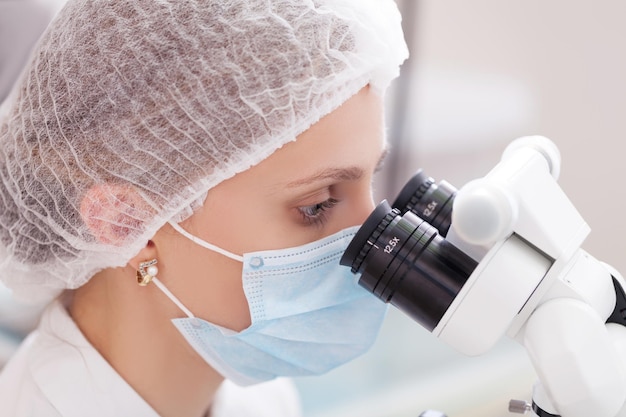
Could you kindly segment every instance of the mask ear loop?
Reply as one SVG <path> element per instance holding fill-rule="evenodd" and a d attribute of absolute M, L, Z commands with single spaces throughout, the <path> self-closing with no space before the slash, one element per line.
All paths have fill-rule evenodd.
<path fill-rule="evenodd" d="M 194 236 L 182 228 L 179 224 L 171 221 L 167 223 L 174 228 L 178 232 L 195 243 L 205 248 L 221 254 L 229 258 L 243 263 L 243 257 L 229 252 Z M 173 302 L 190 318 L 196 318 L 194 314 L 182 304 L 182 302 L 175 296 L 167 288 L 157 277 L 153 277 L 151 282 L 152 282 Z"/>
<path fill-rule="evenodd" d="M 153 283 L 173 302 L 190 318 L 195 318 L 192 312 L 184 306 L 180 300 L 172 294 L 156 276 L 158 273 L 158 269 L 156 266 L 158 260 L 154 259 L 152 260 L 140 263 L 139 267 L 139 271 L 137 271 L 137 281 L 140 286 L 146 286 Z"/>
<path fill-rule="evenodd" d="M 189 318 L 195 318 L 194 314 L 182 304 L 182 302 L 170 292 L 158 278 L 153 277 L 152 281 L 163 293 L 183 311 Z"/>
<path fill-rule="evenodd" d="M 223 255 L 229 258 L 242 263 L 244 259 L 243 256 L 237 255 L 205 241 L 191 234 L 182 228 L 179 224 L 172 222 L 167 223 L 175 229 L 175 230 L 195 243 L 205 248 Z"/>

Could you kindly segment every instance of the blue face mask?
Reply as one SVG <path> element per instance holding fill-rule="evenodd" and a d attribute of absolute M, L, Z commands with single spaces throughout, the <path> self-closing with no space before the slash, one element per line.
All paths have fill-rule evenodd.
<path fill-rule="evenodd" d="M 169 223 L 179 232 L 201 246 L 239 261 L 243 263 L 243 286 L 250 310 L 251 324 L 247 329 L 237 332 L 197 318 L 156 279 L 152 281 L 187 314 L 188 318 L 172 319 L 174 324 L 197 353 L 211 366 L 227 378 L 240 385 L 248 385 L 269 380 L 279 376 L 301 376 L 322 374 L 353 359 L 367 351 L 375 340 L 387 310 L 387 305 L 374 297 L 358 285 L 358 277 L 351 273 L 350 269 L 339 264 L 339 260 L 359 227 L 349 228 L 320 240 L 298 247 L 249 253 L 242 257 L 223 250 L 190 234 L 176 224 Z"/>

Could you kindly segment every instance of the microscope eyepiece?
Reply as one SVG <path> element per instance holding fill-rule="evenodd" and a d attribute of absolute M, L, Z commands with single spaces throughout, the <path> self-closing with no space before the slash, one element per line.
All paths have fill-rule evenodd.
<path fill-rule="evenodd" d="M 437 229 L 441 235 L 445 237 L 450 227 L 452 208 L 457 189 L 446 181 L 442 181 L 436 184 L 434 179 L 428 176 L 420 169 L 414 175 L 405 185 L 398 195 L 392 206 L 399 209 L 401 213 L 411 211 Z"/>
<path fill-rule="evenodd" d="M 437 229 L 410 211 L 401 214 L 399 210 L 391 208 L 387 202 L 383 201 L 376 208 L 360 228 L 342 257 L 340 263 L 351 268 L 354 273 L 361 273 L 359 284 L 385 302 L 389 302 L 407 314 L 429 330 L 433 330 L 477 265 L 475 261 L 443 238 Z"/>

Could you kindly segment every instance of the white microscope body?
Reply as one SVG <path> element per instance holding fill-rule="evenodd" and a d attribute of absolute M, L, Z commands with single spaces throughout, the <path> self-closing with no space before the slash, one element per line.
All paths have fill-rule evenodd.
<path fill-rule="evenodd" d="M 551 141 L 543 137 L 533 136 L 518 139 L 507 147 L 500 162 L 483 178 L 470 182 L 459 190 L 454 201 L 451 226 L 446 239 L 476 260 L 478 265 L 433 331 L 438 337 L 462 353 L 476 356 L 487 351 L 506 333 L 525 347 L 538 376 L 533 393 L 533 415 L 540 417 L 607 417 L 626 416 L 626 322 L 616 306 L 617 294 L 623 294 L 624 280 L 615 270 L 597 260 L 581 249 L 581 245 L 591 230 L 557 184 L 560 167 L 560 153 Z"/>

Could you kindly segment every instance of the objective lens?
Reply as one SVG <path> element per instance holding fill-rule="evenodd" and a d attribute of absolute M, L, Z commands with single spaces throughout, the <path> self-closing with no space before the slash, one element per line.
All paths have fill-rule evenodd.
<path fill-rule="evenodd" d="M 462 287 L 477 265 L 474 260 L 441 237 L 436 229 L 410 211 L 402 215 L 398 209 L 393 209 L 384 201 L 379 204 L 356 234 L 340 260 L 341 264 L 352 268 L 353 273 L 362 273 L 359 284 L 382 300 L 395 306 L 432 332 Z"/>
<path fill-rule="evenodd" d="M 420 169 L 405 185 L 392 205 L 392 207 L 397 208 L 403 213 L 411 211 L 437 229 L 441 235 L 445 237 L 450 227 L 451 221 L 452 206 L 457 189 L 446 181 L 440 181 L 438 185 L 433 178 L 429 177 Z"/>

